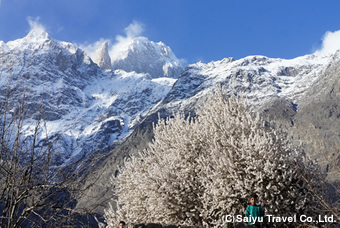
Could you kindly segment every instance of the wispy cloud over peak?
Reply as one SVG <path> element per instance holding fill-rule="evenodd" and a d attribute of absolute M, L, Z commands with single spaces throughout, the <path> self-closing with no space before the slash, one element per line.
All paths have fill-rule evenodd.
<path fill-rule="evenodd" d="M 130 25 L 125 28 L 126 36 L 128 38 L 134 38 L 139 36 L 143 33 L 144 29 L 144 24 L 141 24 L 143 23 L 137 21 L 133 21 Z"/>
<path fill-rule="evenodd" d="M 119 52 L 121 50 L 125 47 L 131 43 L 134 38 L 141 36 L 144 31 L 145 26 L 144 25 L 144 24 L 138 21 L 134 21 L 130 24 L 124 29 L 125 35 L 117 35 L 113 41 L 111 40 L 102 38 L 97 41 L 93 43 L 88 44 L 90 43 L 79 44 L 78 46 L 82 49 L 93 59 L 95 58 L 96 52 L 101 45 L 106 41 L 110 42 L 109 43 L 110 48 L 109 53 L 111 58 L 114 58 Z"/>
<path fill-rule="evenodd" d="M 99 40 L 93 43 L 89 44 L 88 43 L 82 44 L 78 44 L 77 46 L 81 49 L 85 51 L 88 55 L 89 56 L 90 56 L 92 60 L 95 59 L 96 53 L 100 46 L 106 41 L 108 41 L 110 44 L 110 40 L 102 38 L 99 39 Z"/>
<path fill-rule="evenodd" d="M 124 35 L 126 36 L 118 35 L 116 37 L 116 42 L 115 42 L 110 50 L 110 54 L 111 58 L 115 58 L 119 52 L 119 51 L 123 49 L 132 42 L 133 39 L 139 36 L 141 36 L 144 31 L 144 27 L 146 27 L 142 23 L 137 21 L 133 21 L 131 24 L 124 29 L 126 34 Z"/>
<path fill-rule="evenodd" d="M 26 19 L 29 24 L 30 28 L 30 32 L 29 32 L 28 36 L 30 39 L 35 38 L 45 38 L 43 39 L 49 38 L 49 36 L 47 32 L 46 33 L 46 28 L 39 22 L 40 18 L 38 17 L 27 17 L 27 19 Z"/>
<path fill-rule="evenodd" d="M 30 26 L 30 31 L 34 30 L 39 31 L 45 32 L 46 30 L 44 26 L 39 22 L 40 18 L 41 17 L 27 17 L 27 19 L 26 19 Z"/>
<path fill-rule="evenodd" d="M 333 32 L 327 31 L 323 37 L 322 40 L 323 41 L 322 44 L 321 48 L 317 50 L 314 54 L 317 55 L 326 55 L 334 53 L 338 50 L 340 49 L 340 30 Z"/>

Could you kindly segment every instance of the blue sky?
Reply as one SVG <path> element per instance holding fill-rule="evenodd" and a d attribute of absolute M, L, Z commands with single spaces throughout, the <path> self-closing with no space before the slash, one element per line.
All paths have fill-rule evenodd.
<path fill-rule="evenodd" d="M 190 64 L 198 61 L 209 62 L 213 60 L 220 60 L 226 57 L 233 57 L 237 59 L 250 55 L 264 55 L 269 57 L 290 58 L 312 53 L 322 45 L 322 39 L 327 31 L 334 32 L 340 30 L 340 0 L 326 0 L 322 1 L 310 0 L 287 0 L 283 1 L 275 0 L 207 0 L 203 1 L 197 0 L 0 0 L 0 39 L 5 42 L 24 37 L 30 30 L 29 20 L 38 20 L 52 37 L 56 39 L 84 45 L 91 45 L 101 39 L 110 39 L 114 44 L 118 35 L 127 36 L 125 28 L 132 24 L 136 25 L 139 29 L 135 35 L 143 35 L 156 42 L 161 41 L 170 46 L 178 58 L 183 58 Z M 340 35 L 333 38 L 334 42 L 340 41 Z"/>

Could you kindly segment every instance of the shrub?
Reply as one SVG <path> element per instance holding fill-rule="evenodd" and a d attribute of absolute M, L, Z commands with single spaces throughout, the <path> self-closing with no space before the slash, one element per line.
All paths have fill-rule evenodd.
<path fill-rule="evenodd" d="M 211 227 L 218 227 L 223 225 L 223 215 L 244 215 L 248 197 L 252 193 L 257 194 L 266 214 L 282 216 L 288 216 L 296 214 L 311 214 L 315 205 L 315 199 L 302 177 L 306 177 L 316 190 L 320 189 L 318 182 L 321 176 L 318 166 L 305 157 L 302 147 L 296 147 L 292 145 L 287 134 L 275 129 L 274 125 L 266 122 L 258 114 L 251 112 L 245 101 L 235 97 L 227 98 L 220 92 L 210 96 L 204 106 L 197 113 L 197 117 L 186 117 L 181 114 L 174 114 L 174 118 L 160 119 L 154 130 L 154 140 L 150 143 L 148 148 L 139 155 L 125 160 L 125 166 L 120 169 L 120 174 L 112 180 L 114 186 L 114 193 L 117 197 L 117 211 L 112 208 L 105 211 L 106 221 L 110 224 L 118 224 L 112 219 L 117 218 L 133 222 L 154 222 L 166 224 L 189 225 L 205 225 Z"/>

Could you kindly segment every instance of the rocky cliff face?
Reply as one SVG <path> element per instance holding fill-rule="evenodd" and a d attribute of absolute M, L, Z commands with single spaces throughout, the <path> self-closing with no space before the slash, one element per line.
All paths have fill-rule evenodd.
<path fill-rule="evenodd" d="M 108 41 L 105 41 L 99 48 L 97 51 L 95 56 L 93 60 L 101 69 L 106 70 L 112 70 L 111 61 L 111 57 L 110 59 L 109 52 Z"/>
<path fill-rule="evenodd" d="M 301 142 L 305 145 L 306 151 L 308 153 L 314 158 L 318 160 L 326 172 L 328 172 L 328 179 L 332 181 L 339 180 L 339 173 L 334 172 L 334 164 L 340 166 L 340 84 L 340 51 L 338 51 L 331 59 L 325 70 L 319 76 L 318 80 L 311 85 L 306 92 L 305 96 L 298 100 L 300 107 L 298 110 L 294 119 L 295 125 L 292 130 L 295 140 Z"/>

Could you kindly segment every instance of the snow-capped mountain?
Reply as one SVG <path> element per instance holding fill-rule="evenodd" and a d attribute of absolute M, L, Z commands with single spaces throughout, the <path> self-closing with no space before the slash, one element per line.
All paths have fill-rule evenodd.
<path fill-rule="evenodd" d="M 115 142 L 128 136 L 143 119 L 150 114 L 163 110 L 168 114 L 180 110 L 192 111 L 204 100 L 204 96 L 219 84 L 224 85 L 228 92 L 245 95 L 256 109 L 261 109 L 278 98 L 284 98 L 296 105 L 298 110 L 312 100 L 305 98 L 311 87 L 315 87 L 332 64 L 339 62 L 339 53 L 327 56 L 308 55 L 289 60 L 268 58 L 263 56 L 251 56 L 237 60 L 230 58 L 205 64 L 201 62 L 189 65 L 184 70 L 180 62 L 168 46 L 162 43 L 155 43 L 144 37 L 134 38 L 111 57 L 107 41 L 99 48 L 94 61 L 83 51 L 71 43 L 54 40 L 44 30 L 32 30 L 25 38 L 5 43 L 0 40 L 0 97 L 4 98 L 8 84 L 12 88 L 25 86 L 30 98 L 27 108 L 27 118 L 23 129 L 26 136 L 32 134 L 41 102 L 43 103 L 47 131 L 50 136 L 61 135 L 59 145 L 65 157 L 83 156 L 96 150 L 104 148 Z M 11 107 L 15 107 L 20 90 L 13 90 L 11 97 Z M 314 97 L 322 90 L 313 93 Z"/>
<path fill-rule="evenodd" d="M 321 73 L 324 71 L 331 60 L 330 56 L 326 57 L 322 57 L 313 55 L 308 55 L 289 60 L 276 58 L 276 59 L 261 56 L 250 56 L 237 60 L 230 58 L 226 58 L 220 61 L 216 61 L 205 64 L 200 62 L 195 64 L 188 65 L 182 74 L 168 94 L 163 103 L 167 108 L 172 107 L 176 109 L 186 109 L 198 100 L 215 88 L 218 84 L 223 85 L 227 93 L 235 93 L 245 96 L 254 107 L 260 107 L 274 99 L 282 97 L 289 99 L 296 103 L 303 95 L 309 87 L 319 79 Z"/>
<path fill-rule="evenodd" d="M 28 136 L 33 133 L 41 102 L 43 102 L 45 124 L 49 137 L 61 135 L 58 145 L 61 154 L 66 157 L 83 156 L 96 150 L 107 147 L 113 142 L 127 136 L 147 113 L 166 96 L 176 79 L 168 77 L 159 77 L 155 79 L 144 73 L 126 72 L 122 70 L 110 71 L 105 71 L 98 67 L 85 52 L 81 50 L 73 44 L 54 40 L 43 30 L 32 30 L 26 37 L 6 43 L 0 42 L 0 96 L 4 102 L 8 85 L 12 88 L 13 93 L 10 97 L 11 112 L 13 112 L 24 86 L 28 95 L 27 118 L 23 127 L 23 133 Z M 41 136 L 41 141 L 45 137 Z"/>
<path fill-rule="evenodd" d="M 181 62 L 175 55 L 170 48 L 161 42 L 156 43 L 152 41 L 150 41 L 145 37 L 138 37 L 132 39 L 124 44 L 125 45 L 120 45 L 118 49 L 114 51 L 114 55 L 111 56 L 113 69 L 122 69 L 128 72 L 134 71 L 138 73 L 147 73 L 153 78 L 164 77 L 168 77 L 177 78 L 183 70 Z"/>

